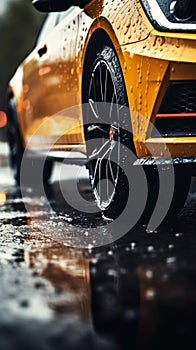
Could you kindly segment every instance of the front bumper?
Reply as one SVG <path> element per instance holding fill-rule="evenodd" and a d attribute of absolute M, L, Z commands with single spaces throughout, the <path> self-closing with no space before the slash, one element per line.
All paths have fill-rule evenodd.
<path fill-rule="evenodd" d="M 186 169 L 192 176 L 196 176 L 196 156 L 194 157 L 187 157 L 181 158 L 177 157 L 173 158 L 144 158 L 138 159 L 134 162 L 134 166 L 153 167 L 159 167 L 166 168 L 172 165 L 173 166 L 176 168 L 180 168 L 181 166 L 184 170 Z"/>

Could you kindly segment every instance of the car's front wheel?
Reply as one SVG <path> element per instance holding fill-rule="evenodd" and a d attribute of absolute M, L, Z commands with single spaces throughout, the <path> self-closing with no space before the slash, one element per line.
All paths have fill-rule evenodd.
<path fill-rule="evenodd" d="M 133 136 L 131 130 L 131 123 L 127 97 L 123 76 L 116 52 L 111 46 L 107 45 L 94 54 L 89 55 L 85 68 L 83 82 L 83 108 L 84 130 L 86 142 L 88 161 L 88 167 L 92 191 L 99 208 L 106 217 L 115 218 L 124 210 L 129 199 L 132 206 L 127 210 L 131 214 L 136 209 L 133 207 L 141 206 L 135 212 L 141 211 L 141 217 L 142 221 L 148 221 L 154 211 L 157 201 L 160 187 L 159 176 L 156 169 L 146 169 L 139 172 L 134 170 L 133 161 L 136 158 L 134 154 Z M 168 191 L 166 184 L 163 192 L 164 200 L 167 204 L 169 208 L 166 214 L 165 221 L 169 218 L 173 218 L 183 205 L 187 195 L 190 183 L 190 175 L 183 174 L 175 169 L 174 188 L 173 197 L 166 198 Z M 134 188 L 134 196 L 130 199 L 130 188 Z M 156 206 L 160 214 L 163 210 L 161 201 L 160 207 Z M 161 176 L 168 176 L 164 169 Z M 139 173 L 143 175 L 144 180 L 140 177 L 136 178 Z M 127 178 L 126 171 L 129 175 Z"/>
<path fill-rule="evenodd" d="M 92 190 L 98 206 L 103 213 L 108 217 L 114 218 L 122 212 L 126 204 L 128 197 L 128 183 L 127 178 L 121 164 L 126 161 L 127 145 L 133 145 L 130 124 L 130 116 L 128 112 L 128 105 L 126 91 L 120 65 L 115 51 L 111 46 L 106 46 L 99 50 L 94 57 L 89 59 L 83 84 L 83 102 L 86 104 L 83 111 L 84 123 L 84 130 L 86 142 L 88 159 L 88 166 Z"/>

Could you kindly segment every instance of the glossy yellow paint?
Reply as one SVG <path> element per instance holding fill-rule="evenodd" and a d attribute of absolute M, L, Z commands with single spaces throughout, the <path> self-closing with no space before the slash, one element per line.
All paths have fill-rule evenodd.
<path fill-rule="evenodd" d="M 156 156 L 161 156 L 164 141 L 168 146 L 172 156 L 191 156 L 196 154 L 196 138 L 172 138 L 163 140 L 150 138 L 151 125 L 155 122 L 155 117 L 170 81 L 191 80 L 196 80 L 196 38 L 195 34 L 164 33 L 155 31 L 143 11 L 139 0 L 91 0 L 84 10 L 76 7 L 56 26 L 46 39 L 39 43 L 18 69 L 10 84 L 12 90 L 15 97 L 24 143 L 27 148 L 35 149 L 42 148 L 66 149 L 71 145 L 84 144 L 82 109 L 80 107 L 74 117 L 69 112 L 71 106 L 82 106 L 82 76 L 88 72 L 83 71 L 84 64 L 89 43 L 95 38 L 94 34 L 101 29 L 107 34 L 116 50 L 122 70 L 128 97 L 136 152 L 138 157 L 151 157 L 151 152 L 147 149 L 153 145 L 153 151 Z M 46 53 L 40 57 L 39 52 L 46 46 Z"/>

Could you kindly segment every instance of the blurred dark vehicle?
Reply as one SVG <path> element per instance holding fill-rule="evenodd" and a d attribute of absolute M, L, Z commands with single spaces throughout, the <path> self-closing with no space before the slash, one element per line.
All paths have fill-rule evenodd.
<path fill-rule="evenodd" d="M 41 23 L 45 15 L 40 13 L 33 9 L 32 5 L 30 0 L 11 0 L 7 3 L 6 10 L 0 16 L 0 43 L 1 47 L 0 60 L 0 110 L 6 111 L 6 97 L 7 85 L 10 78 L 13 74 L 17 66 L 23 59 L 32 49 Z M 0 129 L 0 141 L 6 141 L 6 127 Z M 31 40 L 28 40 L 30 36 Z M 4 0 L 6 2 L 8 1 Z"/>

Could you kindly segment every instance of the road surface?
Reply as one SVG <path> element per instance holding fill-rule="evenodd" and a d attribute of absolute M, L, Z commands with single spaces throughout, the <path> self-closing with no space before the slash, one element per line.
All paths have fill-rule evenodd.
<path fill-rule="evenodd" d="M 117 241 L 108 245 L 98 246 L 94 249 L 92 243 L 100 236 L 111 234 L 99 213 L 79 213 L 78 208 L 84 199 L 90 202 L 90 207 L 94 206 L 90 193 L 89 184 L 86 172 L 77 167 L 56 165 L 51 184 L 45 190 L 46 195 L 39 189 L 28 187 L 21 189 L 15 187 L 8 166 L 6 149 L 0 160 L 0 301 L 0 350 L 6 350 L 95 349 L 99 350 L 110 349 L 196 349 L 195 329 L 196 325 L 196 209 L 195 180 L 193 180 L 185 206 L 175 221 L 153 233 L 147 233 L 144 225 L 139 225 Z M 64 177 L 58 183 L 59 168 Z M 76 196 L 76 182 L 81 196 Z M 97 238 L 94 228 L 97 228 Z"/>

